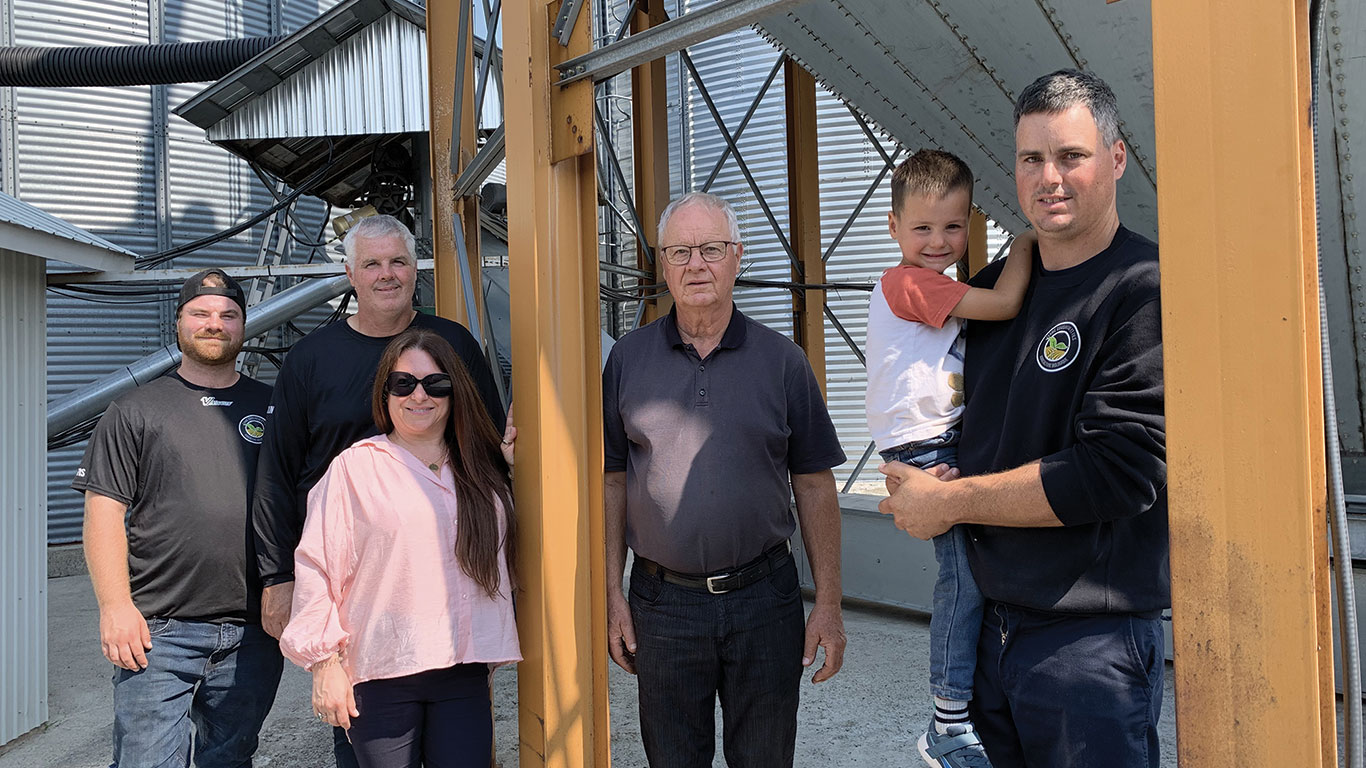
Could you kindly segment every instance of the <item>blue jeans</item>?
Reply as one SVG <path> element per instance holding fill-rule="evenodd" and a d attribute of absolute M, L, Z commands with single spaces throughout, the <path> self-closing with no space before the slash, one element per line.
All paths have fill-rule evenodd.
<path fill-rule="evenodd" d="M 250 768 L 261 726 L 273 703 L 284 663 L 277 642 L 256 625 L 222 624 L 153 618 L 147 620 L 153 648 L 147 652 L 148 668 L 135 672 L 119 668 L 114 672 L 114 768 L 187 768 L 190 764 L 193 723 L 193 761 L 198 768 Z"/>
<path fill-rule="evenodd" d="M 971 573 L 966 553 L 968 531 L 965 526 L 959 525 L 933 539 L 938 575 L 934 586 L 930 630 L 930 690 L 933 695 L 957 701 L 971 701 L 973 693 L 973 678 L 976 665 L 977 645 L 983 618 L 983 597 Z M 897 461 L 924 469 L 939 464 L 957 465 L 955 453 L 960 430 L 953 428 L 936 437 L 882 451 L 883 461 Z"/>
<path fill-rule="evenodd" d="M 1111 614 L 1063 614 L 1030 610 L 992 601 L 988 604 L 979 642 L 975 697 L 970 707 L 974 723 L 995 768 L 1025 768 L 1035 766 L 1054 768 L 1157 768 L 1161 762 L 1157 725 L 1163 701 L 1164 637 L 1160 619 L 1155 615 Z"/>
<path fill-rule="evenodd" d="M 631 574 L 629 602 L 637 641 L 635 660 L 638 679 L 639 719 L 647 760 L 651 768 L 711 768 L 715 749 L 714 710 L 718 694 L 723 712 L 723 747 L 727 764 L 736 768 L 790 768 L 793 764 L 805 621 L 795 563 L 790 558 L 765 579 L 739 590 L 717 595 L 664 582 L 636 565 Z"/>

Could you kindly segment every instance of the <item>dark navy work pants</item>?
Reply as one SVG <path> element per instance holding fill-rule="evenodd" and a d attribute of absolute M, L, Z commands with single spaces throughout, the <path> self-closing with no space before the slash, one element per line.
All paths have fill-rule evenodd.
<path fill-rule="evenodd" d="M 1125 614 L 1074 615 L 1034 611 L 987 600 L 978 648 L 978 661 L 970 712 L 994 768 L 1157 768 L 1161 761 L 1157 727 L 1163 697 L 1164 639 L 1160 617 Z"/>
<path fill-rule="evenodd" d="M 715 749 L 714 716 L 718 695 L 722 710 L 724 755 L 730 768 L 789 768 L 793 765 L 805 620 L 795 564 L 789 555 L 785 563 L 766 578 L 742 589 L 718 595 L 670 584 L 636 566 L 632 571 L 629 601 L 637 643 L 635 662 L 638 678 L 639 719 L 646 756 L 651 768 L 711 768 Z"/>

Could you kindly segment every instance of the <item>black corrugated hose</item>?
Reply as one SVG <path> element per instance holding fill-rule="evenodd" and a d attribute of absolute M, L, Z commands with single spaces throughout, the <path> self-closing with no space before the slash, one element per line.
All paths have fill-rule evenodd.
<path fill-rule="evenodd" d="M 196 42 L 125 46 L 47 47 L 20 46 L 0 48 L 0 86 L 73 87 L 144 85 L 216 81 L 284 37 L 272 36 Z"/>

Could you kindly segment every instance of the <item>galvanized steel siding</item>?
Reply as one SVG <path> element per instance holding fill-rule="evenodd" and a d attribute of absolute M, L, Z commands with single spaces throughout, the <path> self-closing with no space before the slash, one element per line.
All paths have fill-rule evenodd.
<path fill-rule="evenodd" d="M 884 165 L 882 158 L 840 99 L 817 87 L 822 248 L 828 249 Z M 778 57 L 778 51 L 752 31 L 741 30 L 688 49 L 728 128 L 734 132 Z M 848 460 L 835 471 L 841 486 L 870 442 L 864 405 L 867 371 L 833 324 L 826 320 L 827 404 Z M 783 75 L 780 71 L 738 143 L 746 163 L 785 234 L 789 231 L 787 192 Z M 896 244 L 888 235 L 886 216 L 890 206 L 890 177 L 888 173 L 826 263 L 827 282 L 870 283 L 900 259 Z M 742 277 L 790 282 L 790 262 L 733 156 L 728 160 L 710 190 L 736 206 L 746 250 L 742 265 Z M 674 194 L 699 189 L 724 151 L 725 142 L 691 78 L 684 78 L 684 86 L 669 96 L 681 121 L 670 129 L 683 148 L 683 173 L 672 176 Z M 736 288 L 735 301 L 744 313 L 787 336 L 792 334 L 791 292 L 774 288 Z M 862 351 L 865 340 L 869 292 L 845 288 L 827 292 L 827 304 Z M 989 233 L 988 251 L 994 254 L 1008 235 L 993 227 Z M 860 480 L 871 482 L 878 479 L 876 459 L 865 468 Z M 889 156 L 897 146 L 892 140 L 878 137 Z"/>
<path fill-rule="evenodd" d="M 340 0 L 277 0 L 279 24 L 278 34 L 288 34 L 296 31 L 335 5 Z"/>
<path fill-rule="evenodd" d="M 734 133 L 780 53 L 748 30 L 739 30 L 689 48 L 689 52 L 706 88 L 730 132 Z M 778 74 L 737 144 L 767 204 L 786 234 L 788 230 L 785 125 L 782 73 Z M 742 263 L 742 278 L 791 281 L 791 264 L 760 203 L 733 155 L 728 158 L 709 191 L 729 201 L 736 210 L 745 247 Z M 687 89 L 678 100 L 687 131 L 683 187 L 676 178 L 673 183 L 675 190 L 699 190 L 727 145 L 696 83 L 686 77 Z M 738 288 L 734 298 L 741 311 L 767 326 L 788 336 L 792 333 L 791 293 L 776 288 Z M 710 4 L 690 3 L 687 10 Z"/>
<path fill-rule="evenodd" d="M 35 257 L 0 251 L 0 346 L 6 362 L 0 368 L 0 433 L 6 437 L 0 448 L 0 585 L 0 690 L 0 745 L 45 722 L 48 715 L 47 679 L 46 534 L 45 369 L 44 261 Z"/>
<path fill-rule="evenodd" d="M 156 145 L 152 127 L 152 93 L 149 87 L 92 88 L 15 88 L 14 130 L 16 141 L 15 196 L 94 234 L 137 253 L 153 252 L 157 245 Z M 49 291 L 47 398 L 57 397 L 102 374 L 120 362 L 132 361 L 157 344 L 159 314 L 155 305 L 119 307 L 72 299 Z M 151 42 L 150 17 L 147 4 L 114 4 L 97 0 L 12 0 L 16 45 L 125 45 Z M 81 498 L 67 487 L 84 446 L 76 446 L 49 454 L 47 465 L 48 481 L 49 541 L 74 541 L 80 537 Z"/>
<path fill-rule="evenodd" d="M 218 232 L 269 206 L 271 197 L 243 162 L 207 142 L 202 131 L 169 114 L 169 108 L 202 89 L 200 84 L 114 88 L 8 89 L 16 105 L 12 115 L 0 109 L 0 131 L 15 137 L 0 162 L 13 158 L 0 176 L 9 180 L 5 191 L 129 250 L 143 255 Z M 272 34 L 296 29 L 335 3 L 328 0 L 145 0 L 128 3 L 108 0 L 6 0 L 15 17 L 10 32 L 18 45 L 118 45 L 205 40 Z M 151 351 L 169 339 L 173 285 L 145 303 L 111 305 L 48 292 L 48 398 L 58 397 Z M 80 539 L 81 498 L 67 487 L 84 448 L 84 443 L 50 453 L 48 460 L 49 543 L 71 542 Z M 256 263 L 261 226 L 257 227 L 166 266 Z M 310 238 L 316 235 L 321 205 L 314 200 L 301 207 Z M 274 378 L 268 363 L 260 372 L 261 378 Z M 295 249 L 294 258 L 307 256 L 303 249 Z"/>

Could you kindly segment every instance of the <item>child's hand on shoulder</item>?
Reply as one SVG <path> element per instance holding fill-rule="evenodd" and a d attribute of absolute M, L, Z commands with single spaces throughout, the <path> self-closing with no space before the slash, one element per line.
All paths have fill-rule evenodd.
<path fill-rule="evenodd" d="M 1037 232 L 1032 227 L 1017 234 L 1014 238 L 1011 244 L 1010 251 L 1012 253 L 1025 250 L 1032 251 L 1038 242 Z"/>

